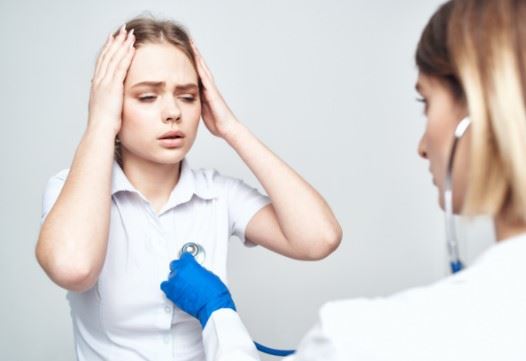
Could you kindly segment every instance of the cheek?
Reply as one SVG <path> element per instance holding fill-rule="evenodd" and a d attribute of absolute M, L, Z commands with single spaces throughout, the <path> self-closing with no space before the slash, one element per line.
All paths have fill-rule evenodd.
<path fill-rule="evenodd" d="M 125 101 L 122 114 L 122 122 L 120 132 L 122 140 L 123 139 L 133 140 L 133 142 L 141 141 L 141 139 L 145 139 L 144 135 L 149 134 L 154 129 L 151 124 L 155 124 L 156 115 L 154 107 L 147 107 L 137 104 L 132 101 Z"/>
<path fill-rule="evenodd" d="M 148 119 L 153 117 L 155 113 L 155 108 L 151 106 L 145 106 L 140 104 L 133 100 L 129 100 L 124 102 L 122 116 L 123 126 L 125 125 L 137 123 L 141 120 Z"/>
<path fill-rule="evenodd" d="M 187 132 L 191 132 L 194 136 L 198 127 L 201 115 L 201 106 L 199 101 L 192 104 L 188 104 L 182 107 L 183 119 L 183 127 L 185 127 Z"/>
<path fill-rule="evenodd" d="M 437 185 L 442 185 L 445 174 L 445 170 L 447 165 L 448 149 L 447 145 L 448 145 L 446 134 L 444 134 L 443 130 L 438 121 L 434 121 L 431 118 L 428 122 L 428 128 L 426 133 L 427 141 L 428 158 L 430 162 L 430 167 Z"/>

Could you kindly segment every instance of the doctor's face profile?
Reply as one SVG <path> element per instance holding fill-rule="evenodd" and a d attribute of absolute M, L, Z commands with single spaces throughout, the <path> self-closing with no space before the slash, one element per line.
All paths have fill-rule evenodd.
<path fill-rule="evenodd" d="M 191 148 L 195 139 L 201 113 L 201 105 L 199 96 L 198 77 L 195 67 L 186 54 L 174 45 L 165 42 L 140 44 L 137 48 L 124 82 L 124 94 L 122 114 L 122 125 L 119 134 L 122 150 L 122 159 L 140 159 L 155 163 L 168 164 L 175 164 L 182 160 Z M 176 131 L 180 133 L 170 135 L 172 139 L 161 140 L 161 136 L 170 131 Z"/>
<path fill-rule="evenodd" d="M 424 104 L 424 113 L 426 120 L 426 127 L 418 146 L 418 154 L 429 162 L 429 170 L 432 176 L 432 180 L 439 192 L 439 204 L 444 210 L 444 186 L 449 155 L 453 141 L 453 137 L 457 124 L 468 114 L 465 102 L 458 97 L 444 79 L 419 72 L 416 88 L 421 97 L 419 100 Z M 460 213 L 465 198 L 468 170 L 468 158 L 470 135 L 468 131 L 458 145 L 455 157 L 453 172 L 453 209 L 454 213 Z"/>

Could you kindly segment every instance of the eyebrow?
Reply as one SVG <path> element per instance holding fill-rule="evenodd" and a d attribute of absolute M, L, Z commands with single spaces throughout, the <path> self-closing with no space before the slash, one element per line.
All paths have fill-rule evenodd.
<path fill-rule="evenodd" d="M 156 88 L 164 88 L 166 84 L 166 82 L 160 81 L 144 81 L 135 84 L 130 88 L 133 88 L 141 86 L 148 86 Z M 186 84 L 181 84 L 176 86 L 176 90 L 197 90 L 198 88 L 197 84 L 193 83 L 190 83 Z"/>

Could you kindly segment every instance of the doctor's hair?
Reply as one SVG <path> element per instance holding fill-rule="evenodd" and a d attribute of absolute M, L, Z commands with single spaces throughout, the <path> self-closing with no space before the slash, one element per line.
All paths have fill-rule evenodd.
<path fill-rule="evenodd" d="M 174 46 L 185 54 L 191 62 L 197 73 L 195 56 L 190 41 L 190 37 L 188 32 L 184 26 L 170 19 L 159 19 L 148 13 L 135 17 L 125 23 L 126 31 L 130 32 L 133 28 L 135 37 L 134 46 L 136 49 L 148 44 L 170 44 Z M 120 143 L 117 137 L 115 140 L 115 149 L 114 156 L 117 162 L 122 166 L 122 160 Z M 117 36 L 119 32 L 120 28 L 113 33 L 113 36 Z M 199 80 L 198 88 L 202 88 Z"/>
<path fill-rule="evenodd" d="M 526 0 L 450 0 L 439 8 L 425 27 L 416 51 L 416 63 L 420 72 L 438 78 L 448 85 L 458 100 L 466 103 L 472 123 L 471 130 L 469 185 L 462 213 L 469 215 L 483 214 L 494 215 L 502 214 L 512 221 L 526 221 Z"/>

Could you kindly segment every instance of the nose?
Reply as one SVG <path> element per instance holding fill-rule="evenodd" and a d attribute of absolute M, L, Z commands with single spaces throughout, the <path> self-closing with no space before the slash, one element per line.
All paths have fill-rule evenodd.
<path fill-rule="evenodd" d="M 180 122 L 181 120 L 181 111 L 175 99 L 171 96 L 167 96 L 163 104 L 163 111 L 162 116 L 163 122 Z"/>
<path fill-rule="evenodd" d="M 425 138 L 425 133 L 421 138 L 419 143 L 417 151 L 420 157 L 421 157 L 424 159 L 428 159 L 427 150 L 427 146 Z"/>

